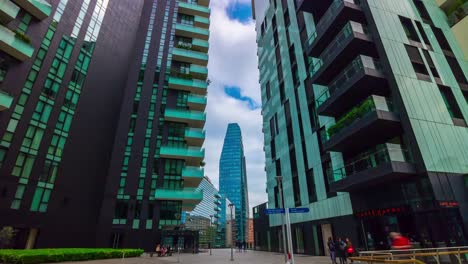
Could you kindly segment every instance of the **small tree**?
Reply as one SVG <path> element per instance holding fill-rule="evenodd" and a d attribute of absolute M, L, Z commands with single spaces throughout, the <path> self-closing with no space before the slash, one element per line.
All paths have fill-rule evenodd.
<path fill-rule="evenodd" d="M 0 231 L 0 248 L 5 248 L 9 246 L 12 241 L 15 235 L 16 235 L 16 231 L 11 227 L 9 226 L 5 226 L 7 227 L 3 227 Z"/>

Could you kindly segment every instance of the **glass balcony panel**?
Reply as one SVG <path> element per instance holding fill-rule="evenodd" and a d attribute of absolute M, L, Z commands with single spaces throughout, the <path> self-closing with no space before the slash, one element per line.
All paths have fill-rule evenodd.
<path fill-rule="evenodd" d="M 32 15 L 37 18 L 37 19 L 42 20 L 46 18 L 51 14 L 52 8 L 51 4 L 46 0 L 14 0 L 15 3 Z"/>
<path fill-rule="evenodd" d="M 0 90 L 0 111 L 2 111 L 6 110 L 10 108 L 13 102 L 13 97 L 7 93 Z"/>
<path fill-rule="evenodd" d="M 1 50 L 21 61 L 31 58 L 34 52 L 34 48 L 30 44 L 25 37 L 16 36 L 18 34 L 1 25 L 0 26 L 0 50 Z"/>
<path fill-rule="evenodd" d="M 364 171 L 368 169 L 375 168 L 386 163 L 395 161 L 398 162 L 412 162 L 410 158 L 409 151 L 403 148 L 398 144 L 386 143 L 388 144 L 383 144 L 376 147 L 377 150 L 374 152 L 359 156 L 341 168 L 334 170 L 333 173 L 328 175 L 328 178 L 331 183 L 342 180 L 355 174 Z"/>
<path fill-rule="evenodd" d="M 12 2 L 9 0 L 0 0 L 0 22 L 6 24 L 10 22 L 15 19 L 18 14 L 20 10 L 20 8 Z"/>

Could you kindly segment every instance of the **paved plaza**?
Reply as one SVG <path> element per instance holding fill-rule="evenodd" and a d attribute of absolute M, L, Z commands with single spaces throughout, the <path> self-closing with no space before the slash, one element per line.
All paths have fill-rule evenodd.
<path fill-rule="evenodd" d="M 268 252 L 250 251 L 243 253 L 234 252 L 234 261 L 230 261 L 230 249 L 216 249 L 211 256 L 206 252 L 198 254 L 181 254 L 179 263 L 177 253 L 171 257 L 163 257 L 163 258 L 144 256 L 139 258 L 103 260 L 80 262 L 68 262 L 65 264 L 167 264 L 174 263 L 197 264 L 207 264 L 211 263 L 216 264 L 284 264 L 284 258 L 282 254 Z M 327 257 L 316 257 L 300 255 L 295 255 L 296 264 L 327 264 L 331 263 Z"/>

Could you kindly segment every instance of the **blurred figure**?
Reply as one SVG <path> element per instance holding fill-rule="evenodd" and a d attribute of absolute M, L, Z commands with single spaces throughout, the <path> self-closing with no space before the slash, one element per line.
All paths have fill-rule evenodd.
<path fill-rule="evenodd" d="M 329 237 L 328 240 L 327 244 L 330 256 L 332 263 L 333 264 L 337 264 L 336 261 L 336 243 L 337 242 L 333 241 L 332 237 Z"/>
<path fill-rule="evenodd" d="M 340 260 L 340 264 L 347 264 L 346 253 L 346 243 L 339 237 L 336 243 L 336 255 L 339 259 Z"/>
<path fill-rule="evenodd" d="M 353 257 L 355 254 L 355 250 L 349 238 L 347 238 L 345 239 L 346 247 L 346 255 L 347 259 L 349 257 Z M 353 260 L 351 260 L 351 263 L 353 263 Z"/>
<path fill-rule="evenodd" d="M 407 238 L 403 236 L 399 233 L 395 232 L 391 232 L 390 235 L 391 240 L 392 238 L 392 244 L 391 248 L 396 250 L 407 249 L 411 248 L 411 246 L 408 238 Z"/>

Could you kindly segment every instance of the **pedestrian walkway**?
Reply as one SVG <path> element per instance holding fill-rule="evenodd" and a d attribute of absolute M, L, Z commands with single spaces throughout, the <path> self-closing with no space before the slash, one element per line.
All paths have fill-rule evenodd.
<path fill-rule="evenodd" d="M 214 249 L 211 256 L 210 256 L 208 252 L 197 254 L 181 254 L 179 263 L 186 264 L 211 264 L 209 263 L 218 264 L 284 264 L 284 258 L 283 254 L 267 252 L 252 251 L 248 251 L 244 253 L 234 252 L 234 261 L 230 261 L 230 249 Z M 156 257 L 151 258 L 145 255 L 139 258 L 103 260 L 82 262 L 67 262 L 62 264 L 167 264 L 178 263 L 178 257 L 176 253 L 173 256 L 160 258 Z M 329 257 L 316 257 L 300 255 L 295 255 L 296 264 L 329 264 L 330 262 Z"/>

